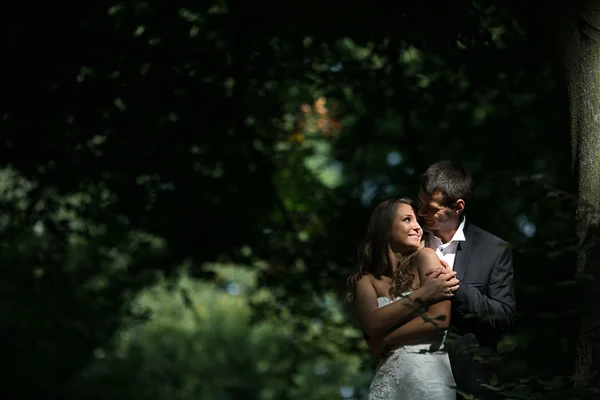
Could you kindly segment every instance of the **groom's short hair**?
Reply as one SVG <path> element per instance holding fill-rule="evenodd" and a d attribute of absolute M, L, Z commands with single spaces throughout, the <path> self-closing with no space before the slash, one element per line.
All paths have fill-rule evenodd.
<path fill-rule="evenodd" d="M 420 178 L 420 188 L 430 196 L 439 191 L 442 194 L 446 205 L 452 204 L 459 199 L 466 201 L 471 200 L 473 189 L 473 181 L 471 176 L 464 167 L 451 161 L 444 160 L 435 163 L 429 166 Z"/>

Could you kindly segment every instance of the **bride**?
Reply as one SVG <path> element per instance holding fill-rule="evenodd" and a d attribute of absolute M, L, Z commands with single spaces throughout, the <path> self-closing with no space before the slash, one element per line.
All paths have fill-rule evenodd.
<path fill-rule="evenodd" d="M 444 267 L 433 250 L 424 247 L 422 239 L 423 232 L 416 218 L 416 207 L 410 199 L 388 200 L 378 205 L 370 218 L 366 236 L 359 250 L 359 263 L 356 272 L 347 280 L 350 290 L 348 301 L 367 339 L 371 352 L 378 356 L 385 350 L 392 349 L 391 355 L 381 358 L 369 389 L 369 400 L 432 399 L 447 400 L 456 399 L 455 385 L 448 356 L 444 349 L 445 332 L 449 324 L 451 298 L 458 285 L 455 273 Z"/>

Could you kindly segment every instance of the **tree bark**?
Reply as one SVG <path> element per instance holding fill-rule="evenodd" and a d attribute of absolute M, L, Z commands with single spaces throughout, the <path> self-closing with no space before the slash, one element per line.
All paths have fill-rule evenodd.
<path fill-rule="evenodd" d="M 561 11 L 560 48 L 562 66 L 568 95 L 571 138 L 571 167 L 575 178 L 578 201 L 575 219 L 578 244 L 577 264 L 576 273 L 577 277 L 590 276 L 595 279 L 600 276 L 598 242 L 600 222 L 600 0 L 584 0 L 566 5 Z M 581 388 L 588 386 L 591 382 L 594 371 L 597 367 L 598 341 L 600 330 L 600 300 L 596 285 L 581 291 L 581 318 L 575 351 L 574 379 L 576 387 Z"/>

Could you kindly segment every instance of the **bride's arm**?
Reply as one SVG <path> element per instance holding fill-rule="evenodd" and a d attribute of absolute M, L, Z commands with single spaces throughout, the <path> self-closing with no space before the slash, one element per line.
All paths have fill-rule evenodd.
<path fill-rule="evenodd" d="M 426 287 L 422 286 L 416 290 L 409 296 L 394 302 L 384 307 L 379 308 L 377 301 L 378 296 L 370 280 L 365 276 L 356 283 L 355 300 L 355 310 L 361 328 L 368 338 L 380 336 L 394 327 L 411 320 L 416 316 L 425 311 L 431 302 L 432 295 Z"/>
<path fill-rule="evenodd" d="M 390 345 L 405 344 L 422 341 L 448 328 L 450 321 L 450 301 L 446 300 L 441 302 L 430 305 L 425 313 L 414 318 L 410 321 L 383 336 L 382 343 L 373 345 L 378 347 Z M 433 250 L 425 248 L 415 257 L 415 265 L 418 269 L 421 285 L 423 285 L 426 279 L 427 273 L 432 270 L 439 268 L 440 263 L 439 259 Z"/>

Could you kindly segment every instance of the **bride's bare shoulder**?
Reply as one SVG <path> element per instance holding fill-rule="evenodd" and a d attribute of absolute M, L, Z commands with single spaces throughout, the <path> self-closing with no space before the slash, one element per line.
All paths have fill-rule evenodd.
<path fill-rule="evenodd" d="M 440 262 L 436 252 L 432 249 L 425 247 L 419 251 L 419 252 L 415 257 L 415 261 L 417 265 L 439 266 Z"/>
<path fill-rule="evenodd" d="M 417 257 L 429 257 L 432 255 L 437 257 L 437 256 L 436 252 L 432 249 L 428 247 L 425 247 L 421 249 L 417 255 Z"/>
<path fill-rule="evenodd" d="M 357 287 L 368 285 L 368 286 L 372 286 L 373 284 L 374 277 L 371 273 L 367 273 L 367 274 L 362 275 L 355 281 Z"/>

